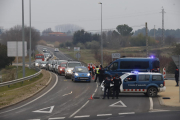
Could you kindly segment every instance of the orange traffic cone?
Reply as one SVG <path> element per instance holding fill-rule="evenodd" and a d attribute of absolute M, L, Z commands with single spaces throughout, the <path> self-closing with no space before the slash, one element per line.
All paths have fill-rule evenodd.
<path fill-rule="evenodd" d="M 93 100 L 92 94 L 91 97 L 88 99 Z"/>

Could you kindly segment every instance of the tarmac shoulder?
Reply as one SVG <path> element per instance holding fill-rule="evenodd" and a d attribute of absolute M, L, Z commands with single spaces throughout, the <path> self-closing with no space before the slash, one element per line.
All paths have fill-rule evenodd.
<path fill-rule="evenodd" d="M 160 92 L 159 95 L 160 97 L 159 98 L 161 105 L 176 107 L 180 107 L 180 103 L 179 90 L 179 86 L 176 86 L 176 84 L 175 80 L 167 80 L 165 81 L 166 91 L 164 92 Z M 168 98 L 168 97 L 171 99 L 162 99 L 164 98 Z"/>

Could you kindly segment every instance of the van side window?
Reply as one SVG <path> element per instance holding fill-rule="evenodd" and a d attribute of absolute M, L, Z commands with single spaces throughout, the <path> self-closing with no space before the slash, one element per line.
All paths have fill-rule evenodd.
<path fill-rule="evenodd" d="M 149 67 L 149 62 L 147 61 L 121 61 L 120 64 L 120 69 L 148 69 Z"/>
<path fill-rule="evenodd" d="M 126 80 L 127 81 L 136 81 L 136 75 L 131 75 L 127 77 Z"/>
<path fill-rule="evenodd" d="M 118 62 L 115 62 L 112 64 L 111 65 L 109 68 L 110 70 L 114 70 L 118 69 Z"/>
<path fill-rule="evenodd" d="M 162 81 L 163 80 L 161 75 L 153 75 L 152 77 L 152 81 Z"/>
<path fill-rule="evenodd" d="M 149 81 L 150 75 L 139 75 L 139 77 L 138 81 Z"/>

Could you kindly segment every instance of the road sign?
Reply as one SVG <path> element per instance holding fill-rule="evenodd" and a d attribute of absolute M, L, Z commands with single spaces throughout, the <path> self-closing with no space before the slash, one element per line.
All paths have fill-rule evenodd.
<path fill-rule="evenodd" d="M 179 67 L 179 56 L 178 55 L 176 56 L 172 56 L 172 58 L 178 69 Z"/>
<path fill-rule="evenodd" d="M 76 53 L 76 57 L 79 61 L 80 56 L 81 57 L 80 53 Z"/>
<path fill-rule="evenodd" d="M 80 47 L 74 47 L 74 51 L 80 51 Z"/>
<path fill-rule="evenodd" d="M 120 53 L 112 53 L 112 58 L 120 58 Z"/>
<path fill-rule="evenodd" d="M 22 50 L 23 52 L 22 47 L 22 41 L 8 41 L 7 44 L 7 53 L 8 57 L 17 57 L 15 56 L 22 57 L 23 55 L 23 54 Z M 27 43 L 25 40 L 25 56 L 27 56 Z"/>

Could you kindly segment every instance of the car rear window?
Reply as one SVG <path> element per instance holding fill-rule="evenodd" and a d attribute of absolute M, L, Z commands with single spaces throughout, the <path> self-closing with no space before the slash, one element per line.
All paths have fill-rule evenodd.
<path fill-rule="evenodd" d="M 152 81 L 162 81 L 163 79 L 161 75 L 153 75 L 152 77 Z"/>

